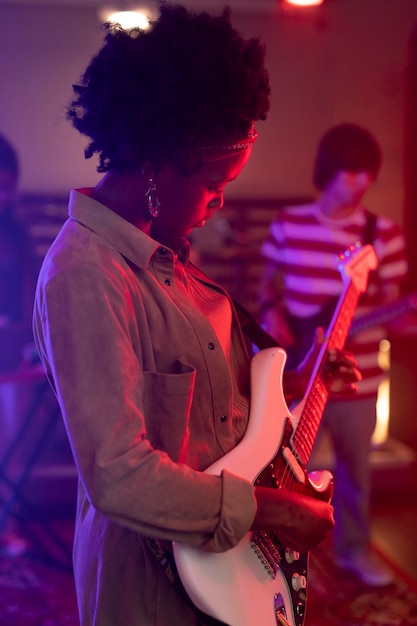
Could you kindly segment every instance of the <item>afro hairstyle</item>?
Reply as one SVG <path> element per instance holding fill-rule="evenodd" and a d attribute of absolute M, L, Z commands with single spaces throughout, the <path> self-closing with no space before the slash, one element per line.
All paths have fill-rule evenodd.
<path fill-rule="evenodd" d="M 87 159 L 98 153 L 99 161 L 97 172 L 112 170 L 122 173 L 134 167 L 141 167 L 145 161 L 160 163 L 168 161 L 175 163 L 187 173 L 198 170 L 202 162 L 198 147 L 242 138 L 248 134 L 253 121 L 266 119 L 270 97 L 269 77 L 264 65 L 265 49 L 257 38 L 245 39 L 231 26 L 229 9 L 225 9 L 218 18 L 207 13 L 193 13 L 181 6 L 162 2 L 159 7 L 159 18 L 152 22 L 149 30 L 136 29 L 124 30 L 118 25 L 104 24 L 105 40 L 103 46 L 93 58 L 81 78 L 79 84 L 73 85 L 74 97 L 67 107 L 67 117 L 78 131 L 91 139 L 84 152 Z"/>

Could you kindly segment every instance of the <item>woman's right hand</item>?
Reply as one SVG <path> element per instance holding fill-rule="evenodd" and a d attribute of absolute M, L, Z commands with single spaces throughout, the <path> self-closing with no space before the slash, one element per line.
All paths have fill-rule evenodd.
<path fill-rule="evenodd" d="M 334 526 L 333 507 L 328 503 L 312 497 L 282 489 L 276 489 L 264 487 L 255 487 L 255 495 L 257 502 L 257 512 L 251 530 L 270 530 L 275 532 L 286 547 L 301 552 L 309 551 L 323 541 Z"/>

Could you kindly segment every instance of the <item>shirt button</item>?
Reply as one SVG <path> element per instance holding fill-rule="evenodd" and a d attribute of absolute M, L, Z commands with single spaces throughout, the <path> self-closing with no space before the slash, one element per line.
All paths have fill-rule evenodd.
<path fill-rule="evenodd" d="M 211 341 L 208 345 L 208 349 L 210 350 L 214 350 L 215 348 L 215 346 Z"/>
<path fill-rule="evenodd" d="M 170 286 L 171 284 L 171 280 L 169 279 L 167 279 L 164 281 L 167 286 Z"/>
<path fill-rule="evenodd" d="M 159 253 L 162 255 L 166 255 L 167 253 L 167 249 L 163 247 L 162 246 L 159 250 Z"/>
<path fill-rule="evenodd" d="M 227 416 L 226 415 L 222 415 L 220 418 L 220 422 L 224 423 L 227 419 Z"/>

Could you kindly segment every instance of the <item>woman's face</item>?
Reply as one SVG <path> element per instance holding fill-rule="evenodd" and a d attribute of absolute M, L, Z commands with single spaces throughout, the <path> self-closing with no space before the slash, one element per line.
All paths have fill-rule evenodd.
<path fill-rule="evenodd" d="M 152 235 L 165 240 L 175 240 L 189 235 L 193 228 L 203 226 L 212 216 L 214 211 L 222 208 L 224 201 L 224 189 L 231 182 L 235 180 L 249 159 L 251 152 L 251 147 L 217 160 L 205 160 L 202 167 L 196 174 L 189 176 L 181 175 L 173 164 L 164 165 L 155 178 L 158 197 L 161 205 L 160 214 L 154 221 L 152 225 Z"/>

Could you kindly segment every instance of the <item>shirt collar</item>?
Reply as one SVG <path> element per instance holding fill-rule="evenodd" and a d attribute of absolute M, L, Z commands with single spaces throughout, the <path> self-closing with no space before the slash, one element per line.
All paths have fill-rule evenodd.
<path fill-rule="evenodd" d="M 116 248 L 122 255 L 130 260 L 139 267 L 143 268 L 147 267 L 153 255 L 162 245 L 105 206 L 76 188 L 70 192 L 69 205 L 69 216 L 88 227 Z"/>

